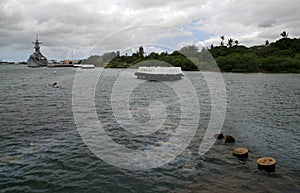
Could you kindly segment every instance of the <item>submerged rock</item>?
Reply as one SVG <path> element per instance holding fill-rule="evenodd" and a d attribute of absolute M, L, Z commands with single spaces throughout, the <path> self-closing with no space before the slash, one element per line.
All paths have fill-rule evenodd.
<path fill-rule="evenodd" d="M 61 86 L 59 86 L 57 82 L 54 82 L 51 86 L 54 88 L 61 88 Z"/>
<path fill-rule="evenodd" d="M 225 143 L 234 143 L 235 142 L 235 138 L 234 137 L 229 135 L 225 135 L 224 137 L 225 139 Z"/>
<path fill-rule="evenodd" d="M 224 135 L 222 131 L 221 133 L 216 136 L 218 140 L 219 139 L 224 139 Z"/>

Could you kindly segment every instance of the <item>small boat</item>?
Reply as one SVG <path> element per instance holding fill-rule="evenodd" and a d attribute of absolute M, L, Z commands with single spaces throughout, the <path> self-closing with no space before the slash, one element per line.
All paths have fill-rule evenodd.
<path fill-rule="evenodd" d="M 163 81 L 164 80 L 174 81 L 175 80 L 179 80 L 184 76 L 182 72 L 181 67 L 168 67 L 152 66 L 150 67 L 139 67 L 137 72 L 135 72 L 135 76 L 136 75 L 138 79 Z"/>
<path fill-rule="evenodd" d="M 35 49 L 34 53 L 30 55 L 29 59 L 27 61 L 28 67 L 43 67 L 47 66 L 48 62 L 46 57 L 44 56 L 43 55 L 40 51 L 40 46 L 41 42 L 39 42 L 38 38 L 38 34 L 36 37 L 36 41 L 31 43 L 35 44 L 34 50 Z"/>
<path fill-rule="evenodd" d="M 81 64 L 74 64 L 73 66 L 74 68 L 78 68 L 82 66 Z"/>
<path fill-rule="evenodd" d="M 82 69 L 91 69 L 95 68 L 95 65 L 93 64 L 83 64 L 79 67 Z"/>

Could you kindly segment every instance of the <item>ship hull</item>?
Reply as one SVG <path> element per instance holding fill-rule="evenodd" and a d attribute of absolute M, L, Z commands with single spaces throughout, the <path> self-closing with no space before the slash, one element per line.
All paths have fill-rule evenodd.
<path fill-rule="evenodd" d="M 32 57 L 28 59 L 27 63 L 28 67 L 46 67 L 48 63 L 48 61 L 44 59 L 37 59 Z"/>

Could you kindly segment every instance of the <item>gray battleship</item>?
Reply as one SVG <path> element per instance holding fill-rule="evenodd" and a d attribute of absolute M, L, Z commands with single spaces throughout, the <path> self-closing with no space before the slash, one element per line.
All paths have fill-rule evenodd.
<path fill-rule="evenodd" d="M 38 41 L 38 34 L 36 37 L 36 41 L 31 43 L 35 44 L 34 49 L 35 49 L 34 53 L 30 55 L 29 59 L 27 61 L 28 67 L 42 67 L 47 66 L 48 62 L 46 57 L 42 55 L 42 53 L 40 51 L 40 46 L 41 42 Z"/>

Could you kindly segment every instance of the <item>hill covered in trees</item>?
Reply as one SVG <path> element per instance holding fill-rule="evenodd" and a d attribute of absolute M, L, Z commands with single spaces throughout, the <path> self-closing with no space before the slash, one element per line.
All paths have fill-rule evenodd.
<path fill-rule="evenodd" d="M 295 73 L 300 73 L 300 39 L 296 38 L 292 39 L 288 38 L 287 35 L 273 43 L 266 41 L 265 45 L 247 47 L 239 44 L 238 40 L 229 39 L 225 46 L 223 35 L 221 38 L 222 40 L 220 46 L 215 46 L 211 45 L 210 48 L 203 48 L 200 51 L 195 45 L 183 47 L 179 50 L 169 54 L 168 52 L 157 53 L 153 52 L 147 55 L 145 55 L 142 45 L 138 51 L 130 56 L 126 55 L 120 55 L 119 51 L 106 53 L 101 56 L 94 55 L 82 61 L 82 63 L 92 63 L 98 66 L 109 68 L 127 68 L 142 62 L 143 65 L 171 65 L 181 67 L 183 70 L 188 71 L 203 70 L 212 71 L 216 70 L 216 65 L 210 65 L 216 61 L 218 68 L 223 72 L 267 72 L 276 73 L 280 72 Z"/>
<path fill-rule="evenodd" d="M 300 73 L 300 39 L 292 39 L 285 37 L 275 42 L 269 44 L 267 40 L 265 45 L 249 47 L 241 46 L 237 45 L 231 46 L 225 46 L 211 47 L 209 51 L 212 54 L 221 70 L 227 72 L 289 72 Z"/>

